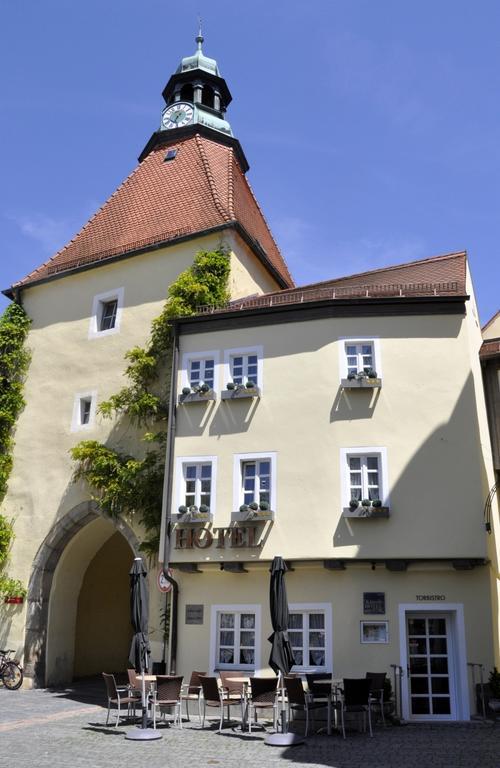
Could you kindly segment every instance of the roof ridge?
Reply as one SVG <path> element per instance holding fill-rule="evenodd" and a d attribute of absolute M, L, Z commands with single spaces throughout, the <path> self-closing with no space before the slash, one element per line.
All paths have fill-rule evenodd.
<path fill-rule="evenodd" d="M 228 208 L 232 219 L 235 220 L 236 218 L 234 207 L 234 178 L 233 173 L 234 155 L 234 151 L 231 146 L 228 156 L 228 164 L 227 168 L 228 176 Z"/>
<path fill-rule="evenodd" d="M 231 221 L 231 216 L 225 208 L 221 200 L 208 158 L 206 154 L 204 146 L 203 146 L 200 134 L 195 134 L 195 139 L 200 155 L 205 173 L 215 205 L 217 209 L 225 221 Z"/>

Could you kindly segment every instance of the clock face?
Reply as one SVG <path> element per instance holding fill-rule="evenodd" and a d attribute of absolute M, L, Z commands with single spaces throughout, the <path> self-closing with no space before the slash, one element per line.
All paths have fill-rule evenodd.
<path fill-rule="evenodd" d="M 194 114 L 194 110 L 191 104 L 184 102 L 176 102 L 169 107 L 163 112 L 161 124 L 163 129 L 171 129 L 181 127 L 189 124 L 192 122 Z"/>

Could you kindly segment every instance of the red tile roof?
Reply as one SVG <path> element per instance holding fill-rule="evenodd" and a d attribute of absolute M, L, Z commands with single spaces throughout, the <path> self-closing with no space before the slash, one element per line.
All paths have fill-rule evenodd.
<path fill-rule="evenodd" d="M 224 308 L 215 311 L 211 307 L 200 308 L 200 312 L 223 311 L 245 309 L 341 298 L 384 298 L 388 297 L 466 295 L 466 252 L 458 252 L 392 266 L 263 295 L 258 297 L 249 297 L 232 302 Z"/>
<path fill-rule="evenodd" d="M 153 150 L 136 168 L 72 240 L 50 259 L 12 287 L 20 287 L 83 266 L 101 263 L 107 259 L 222 226 L 241 225 L 253 241 L 257 241 L 271 265 L 281 278 L 284 286 L 294 286 L 293 280 L 248 183 L 235 157 L 233 148 L 196 134 Z M 164 162 L 166 151 L 177 147 L 177 155 L 174 160 Z"/>
<path fill-rule="evenodd" d="M 484 359 L 492 357 L 500 357 L 500 339 L 494 339 L 492 340 L 484 341 L 481 347 L 479 352 L 481 359 Z"/>

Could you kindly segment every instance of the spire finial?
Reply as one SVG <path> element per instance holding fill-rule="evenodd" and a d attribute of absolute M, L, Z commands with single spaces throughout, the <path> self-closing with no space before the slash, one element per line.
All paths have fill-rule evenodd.
<path fill-rule="evenodd" d="M 196 42 L 198 47 L 198 49 L 201 53 L 202 49 L 202 44 L 204 40 L 202 33 L 202 21 L 201 17 L 198 17 L 198 34 L 196 38 Z"/>

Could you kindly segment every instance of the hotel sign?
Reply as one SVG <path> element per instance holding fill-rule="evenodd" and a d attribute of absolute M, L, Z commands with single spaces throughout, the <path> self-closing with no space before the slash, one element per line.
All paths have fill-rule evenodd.
<path fill-rule="evenodd" d="M 363 595 L 363 613 L 367 615 L 372 615 L 385 614 L 385 593 L 381 592 L 365 592 Z"/>
<path fill-rule="evenodd" d="M 242 527 L 217 528 L 210 530 L 206 528 L 194 528 L 190 527 L 182 528 L 176 528 L 174 548 L 178 550 L 199 549 L 208 549 L 214 546 L 216 549 L 237 548 L 259 548 L 263 545 L 260 539 L 260 533 L 255 526 Z"/>

